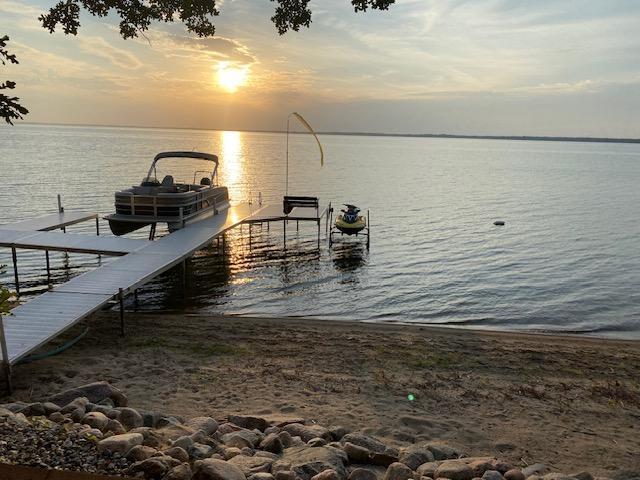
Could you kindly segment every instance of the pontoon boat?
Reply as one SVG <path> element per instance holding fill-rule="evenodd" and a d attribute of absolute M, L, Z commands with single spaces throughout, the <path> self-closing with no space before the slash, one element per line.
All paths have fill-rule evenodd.
<path fill-rule="evenodd" d="M 106 216 L 112 232 L 119 236 L 139 229 L 151 225 L 153 235 L 157 223 L 166 222 L 170 232 L 180 229 L 187 223 L 204 214 L 217 214 L 230 206 L 227 187 L 217 185 L 218 156 L 212 154 L 195 152 L 164 152 L 155 156 L 147 175 L 141 184 L 115 193 L 115 214 Z M 193 183 L 175 183 L 172 175 L 166 175 L 160 182 L 157 178 L 156 163 L 165 158 L 185 158 L 214 162 L 213 170 L 197 170 L 194 174 Z M 203 173 L 207 174 L 196 183 L 196 176 Z"/>

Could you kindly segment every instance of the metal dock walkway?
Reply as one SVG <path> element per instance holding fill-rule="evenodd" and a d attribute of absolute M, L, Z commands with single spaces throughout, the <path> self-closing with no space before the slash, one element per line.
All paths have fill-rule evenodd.
<path fill-rule="evenodd" d="M 143 285 L 161 273 L 180 263 L 221 234 L 245 221 L 251 214 L 251 205 L 243 204 L 228 209 L 218 214 L 194 222 L 156 241 L 134 240 L 122 238 L 18 231 L 13 223 L 8 230 L 0 226 L 0 246 L 10 246 L 15 252 L 15 248 L 25 248 L 119 254 L 123 256 L 93 271 L 81 275 L 13 309 L 10 316 L 0 318 L 0 340 L 7 381 L 10 386 L 10 367 L 24 357 L 100 308 L 114 298 L 118 298 L 121 303 L 124 295 Z M 60 228 L 56 221 L 63 223 L 69 220 L 65 213 L 57 220 L 50 219 L 48 223 L 41 219 L 33 220 L 31 224 L 42 227 Z M 17 225 L 29 225 L 27 221 Z"/>

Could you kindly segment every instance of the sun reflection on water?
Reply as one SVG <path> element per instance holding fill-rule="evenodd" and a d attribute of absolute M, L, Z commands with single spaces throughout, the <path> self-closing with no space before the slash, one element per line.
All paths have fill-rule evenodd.
<path fill-rule="evenodd" d="M 233 131 L 225 131 L 221 133 L 221 164 L 222 184 L 228 187 L 231 192 L 238 192 L 241 187 L 240 183 L 244 175 L 244 161 L 242 153 L 242 136 L 241 132 Z"/>

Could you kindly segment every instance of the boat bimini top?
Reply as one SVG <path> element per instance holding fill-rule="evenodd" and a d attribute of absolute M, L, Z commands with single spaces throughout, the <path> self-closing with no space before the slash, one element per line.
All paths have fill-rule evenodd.
<path fill-rule="evenodd" d="M 218 157 L 213 154 L 191 151 L 172 151 L 168 152 L 162 152 L 156 155 L 153 160 L 147 175 L 143 181 L 143 185 L 157 182 L 157 176 L 156 165 L 159 160 L 167 158 L 187 158 L 207 161 L 214 162 L 215 166 L 211 172 L 210 179 L 210 185 L 214 185 L 214 180 L 217 174 L 218 164 Z M 194 184 L 195 182 L 195 174 L 194 175 Z M 208 169 L 205 173 L 209 173 Z M 197 173 L 203 171 L 197 171 Z"/>

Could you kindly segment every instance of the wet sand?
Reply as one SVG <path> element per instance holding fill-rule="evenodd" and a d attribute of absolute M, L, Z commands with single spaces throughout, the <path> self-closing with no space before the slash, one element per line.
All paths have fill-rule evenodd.
<path fill-rule="evenodd" d="M 274 319 L 162 314 L 127 314 L 127 337 L 120 338 L 118 313 L 101 313 L 88 320 L 92 330 L 80 342 L 60 355 L 15 368 L 15 400 L 38 400 L 64 389 L 98 380 L 107 380 L 127 393 L 131 407 L 187 416 L 206 415 L 222 418 L 231 413 L 285 413 L 316 420 L 323 425 L 339 424 L 371 434 L 398 445 L 416 441 L 442 440 L 472 455 L 500 455 L 519 465 L 540 461 L 567 474 L 585 469 L 604 476 L 618 469 L 636 468 L 640 454 L 640 343 L 579 337 L 485 332 L 440 328 L 292 319 Z M 83 330 L 80 325 L 65 335 L 67 340 Z"/>

